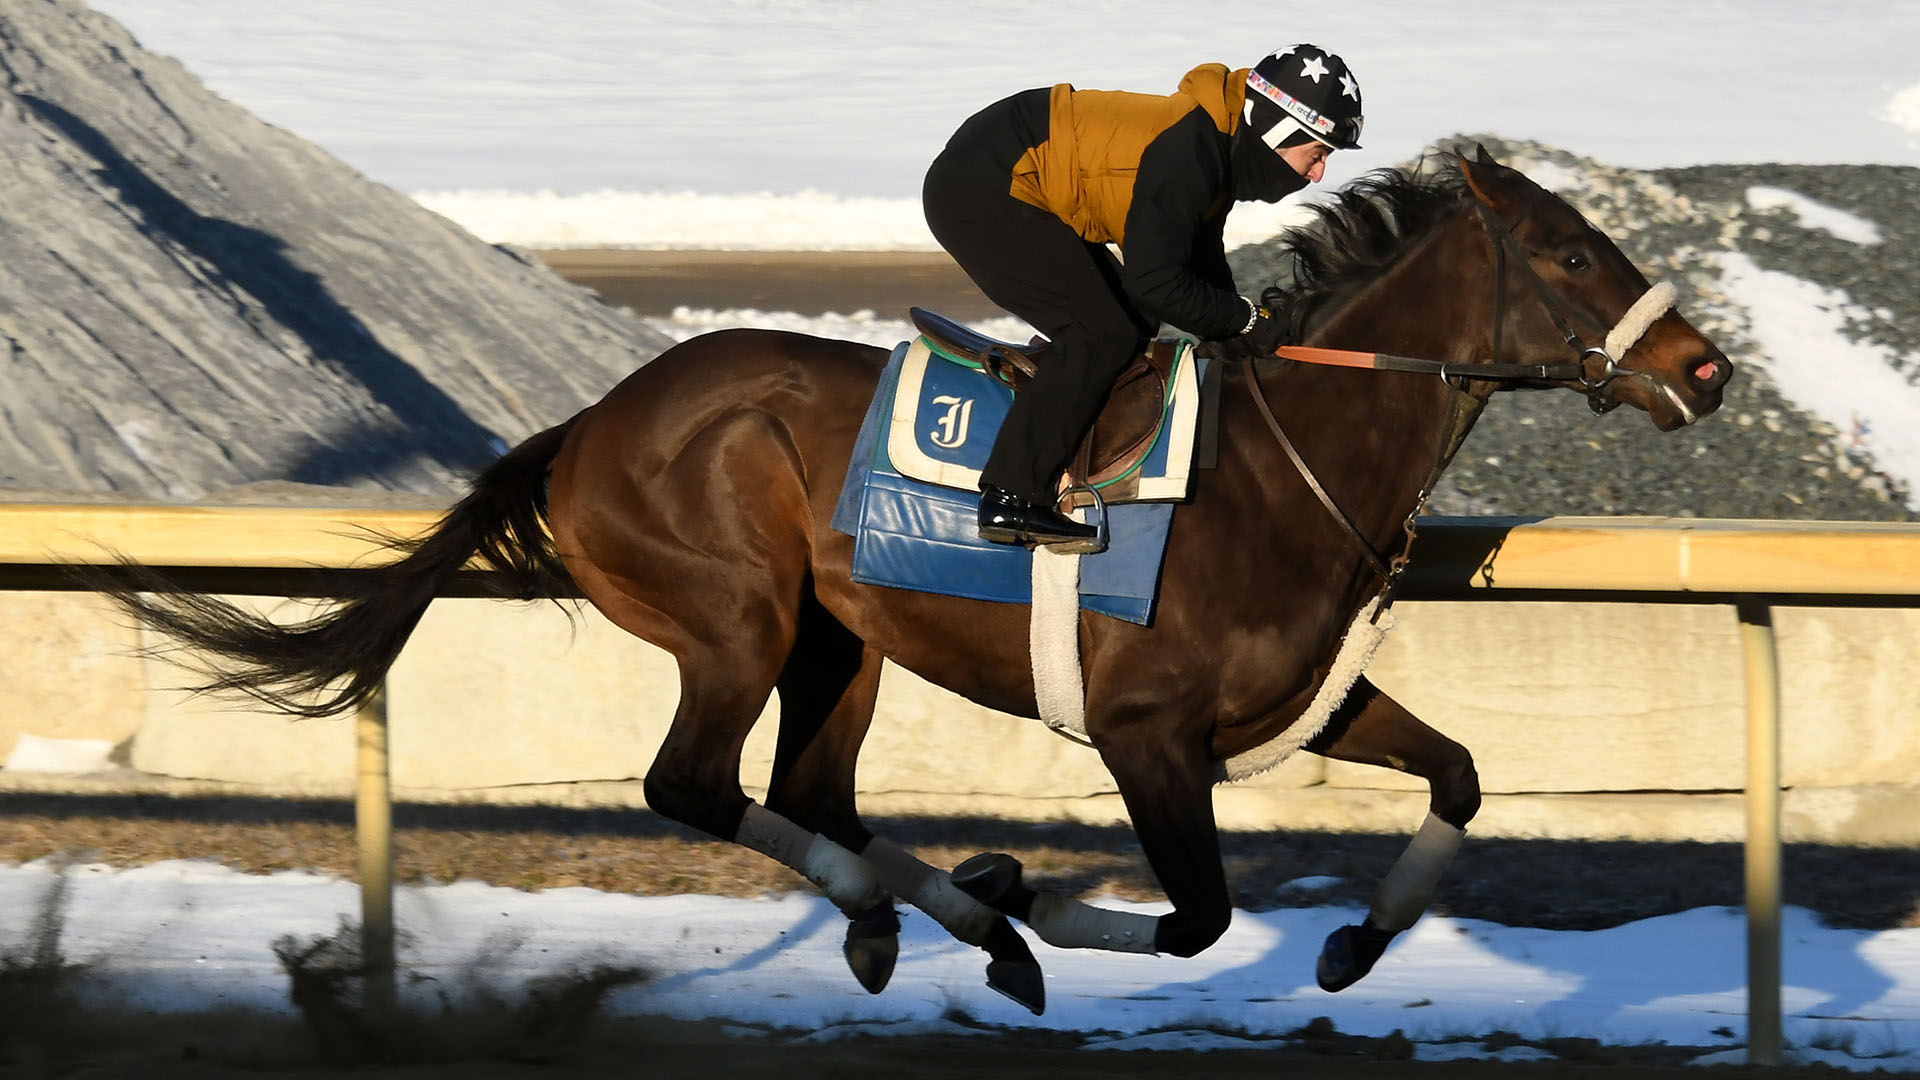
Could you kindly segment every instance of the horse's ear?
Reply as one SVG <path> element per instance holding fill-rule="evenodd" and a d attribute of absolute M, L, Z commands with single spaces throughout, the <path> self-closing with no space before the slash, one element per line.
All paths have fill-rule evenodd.
<path fill-rule="evenodd" d="M 1454 157 L 1460 172 L 1474 196 L 1497 213 L 1506 215 L 1517 211 L 1523 199 L 1509 178 L 1518 174 L 1494 161 L 1483 146 L 1477 146 L 1477 162 L 1470 162 L 1456 150 Z"/>
<path fill-rule="evenodd" d="M 1499 164 L 1486 148 L 1483 143 L 1476 143 L 1476 163 L 1485 166 L 1493 166 Z"/>

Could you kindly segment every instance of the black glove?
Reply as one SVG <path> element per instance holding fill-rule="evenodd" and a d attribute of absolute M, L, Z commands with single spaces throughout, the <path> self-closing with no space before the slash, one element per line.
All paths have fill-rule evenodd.
<path fill-rule="evenodd" d="M 1280 325 L 1283 338 L 1275 343 L 1274 347 L 1294 344 L 1292 332 L 1291 297 L 1277 286 L 1267 286 L 1260 295 L 1260 307 L 1270 313 L 1271 318 Z"/>
<path fill-rule="evenodd" d="M 1292 333 L 1289 296 L 1277 287 L 1271 285 L 1262 291 L 1259 305 L 1255 308 L 1250 323 L 1240 336 L 1242 343 L 1241 353 L 1248 356 L 1269 356 L 1279 347 L 1292 343 Z"/>
<path fill-rule="evenodd" d="M 1225 359 L 1243 359 L 1272 355 L 1277 347 L 1292 344 L 1290 300 L 1279 288 L 1270 286 L 1262 292 L 1260 305 L 1252 308 L 1251 317 L 1246 329 L 1234 336 L 1203 343 L 1202 354 Z"/>
<path fill-rule="evenodd" d="M 1240 337 L 1246 342 L 1246 354 L 1252 356 L 1271 356 L 1277 348 L 1291 343 L 1292 338 L 1291 327 L 1284 311 L 1276 314 L 1263 307 L 1255 317 L 1252 324 Z"/>

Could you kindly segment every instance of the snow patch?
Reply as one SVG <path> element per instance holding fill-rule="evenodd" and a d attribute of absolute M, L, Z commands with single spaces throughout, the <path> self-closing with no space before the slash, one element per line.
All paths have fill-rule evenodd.
<path fill-rule="evenodd" d="M 1745 309 L 1745 319 L 1759 348 L 1752 360 L 1769 374 L 1784 396 L 1842 431 L 1851 431 L 1881 470 L 1905 484 L 1910 492 L 1920 493 L 1920 398 L 1912 382 L 1895 367 L 1898 357 L 1884 345 L 1846 340 L 1849 314 L 1863 311 L 1843 292 L 1776 271 L 1763 269 L 1744 253 L 1730 252 L 1720 255 L 1722 289 L 1732 301 Z M 1909 497 L 1920 510 L 1920 494 Z"/>
<path fill-rule="evenodd" d="M 418 203 L 448 218 L 483 240 L 532 248 L 606 247 L 657 250 L 862 250 L 937 251 L 939 247 L 927 227 L 918 200 L 894 198 L 844 198 L 815 190 L 788 195 L 752 194 L 647 193 L 604 190 L 574 196 L 545 191 L 529 194 L 498 190 L 421 191 L 413 196 Z"/>
<path fill-rule="evenodd" d="M 508 999 L 531 980 L 576 966 L 583 958 L 646 968 L 654 977 L 609 997 L 611 1015 L 664 1015 L 776 1031 L 805 1029 L 821 1041 L 864 1034 L 956 1033 L 955 1024 L 1104 1033 L 1091 1047 L 1221 1049 L 1271 1044 L 1323 1016 L 1341 1033 L 1371 1038 L 1402 1031 L 1423 1061 L 1469 1056 L 1531 1058 L 1522 1045 L 1556 1037 L 1723 1048 L 1743 1006 L 1745 923 L 1735 908 L 1708 908 L 1587 932 L 1549 931 L 1430 916 L 1396 942 L 1366 981 L 1335 997 L 1314 986 L 1313 961 L 1327 933 L 1356 914 L 1345 907 L 1236 912 L 1224 937 L 1191 959 L 1044 949 L 1050 1008 L 1036 1019 L 984 986 L 984 954 L 959 944 L 918 911 L 903 910 L 899 964 L 888 992 L 872 997 L 848 975 L 842 953 L 845 919 L 826 899 L 800 894 L 754 899 L 610 894 L 577 887 L 534 892 L 466 882 L 403 888 L 396 897 L 403 944 L 403 999 L 438 1008 L 438 993 L 472 974 Z M 78 992 L 84 1002 L 129 999 L 161 1015 L 235 1006 L 290 1013 L 285 981 L 270 947 L 277 937 L 328 934 L 359 911 L 358 890 L 338 877 L 300 873 L 245 875 L 205 861 L 175 861 L 125 871 L 96 865 L 70 867 L 62 946 L 71 959 L 92 962 Z M 1791 907 L 1785 912 L 1787 1040 L 1846 1067 L 1902 1067 L 1920 1045 L 1920 928 L 1870 932 L 1825 927 L 1810 911 Z M 45 862 L 0 869 L 0 907 L 29 911 L 62 871 Z M 1510 1032 L 1520 1043 L 1490 1050 L 1482 1032 Z"/>
<path fill-rule="evenodd" d="M 1877 224 L 1847 212 L 1816 201 L 1798 192 L 1772 186 L 1753 186 L 1746 189 L 1747 204 L 1757 210 L 1785 210 L 1795 213 L 1799 227 L 1809 230 L 1823 230 L 1841 239 L 1863 245 L 1877 245 L 1883 241 Z"/>
<path fill-rule="evenodd" d="M 906 319 L 880 317 L 870 310 L 809 316 L 788 312 L 765 312 L 752 309 L 696 309 L 678 306 L 670 316 L 643 319 L 649 326 L 679 342 L 712 331 L 740 327 L 754 327 L 792 331 L 821 337 L 855 341 L 890 349 L 902 340 L 910 340 L 919 333 Z M 1033 328 L 1020 319 L 1006 317 L 978 320 L 968 325 L 982 334 L 1005 341 L 1024 344 L 1034 336 Z"/>
<path fill-rule="evenodd" d="M 1305 894 L 1319 892 L 1341 885 L 1346 879 L 1337 876 L 1323 875 L 1311 875 L 1289 880 L 1280 886 L 1278 891 L 1284 894 Z"/>
<path fill-rule="evenodd" d="M 645 250 L 868 251 L 939 251 L 917 198 L 844 197 L 824 192 L 732 194 L 666 193 L 607 190 L 575 195 L 487 190 L 418 191 L 412 197 L 424 207 L 447 218 L 484 241 L 536 249 L 621 248 Z M 1229 249 L 1264 240 L 1311 218 L 1306 197 L 1277 204 L 1239 203 L 1227 217 L 1224 242 Z"/>

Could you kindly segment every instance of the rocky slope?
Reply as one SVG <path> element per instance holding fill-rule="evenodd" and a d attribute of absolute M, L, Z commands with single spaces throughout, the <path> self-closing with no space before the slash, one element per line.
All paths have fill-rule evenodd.
<path fill-rule="evenodd" d="M 1471 147 L 1477 142 L 1565 198 L 1616 241 L 1651 278 L 1676 284 L 1681 312 L 1726 351 L 1739 370 L 1720 411 L 1688 430 L 1662 434 L 1630 410 L 1595 418 L 1572 393 L 1507 393 L 1496 397 L 1443 480 L 1429 509 L 1442 514 L 1617 514 L 1845 520 L 1914 520 L 1915 495 L 1880 471 L 1864 444 L 1784 398 L 1755 359 L 1750 314 L 1721 289 L 1722 260 L 1735 255 L 1849 296 L 1847 334 L 1884 346 L 1889 361 L 1913 383 L 1920 374 L 1920 181 L 1920 169 L 1880 166 L 1712 166 L 1645 172 L 1612 167 L 1552 147 L 1465 134 L 1437 145 Z M 1878 225 L 1883 242 L 1868 247 L 1802 223 L 1788 210 L 1753 204 L 1746 193 L 1755 185 L 1791 190 Z M 1289 271 L 1275 244 L 1244 247 L 1230 256 L 1240 283 L 1284 279 Z"/>
<path fill-rule="evenodd" d="M 214 95 L 175 61 L 146 52 L 114 21 L 72 0 L 16 0 L 0 12 L 0 445 L 0 500 L 41 493 L 190 501 L 238 485 L 290 482 L 446 496 L 460 476 L 504 447 L 569 416 L 668 344 L 665 339 L 528 260 L 486 244 L 285 131 L 270 126 Z"/>

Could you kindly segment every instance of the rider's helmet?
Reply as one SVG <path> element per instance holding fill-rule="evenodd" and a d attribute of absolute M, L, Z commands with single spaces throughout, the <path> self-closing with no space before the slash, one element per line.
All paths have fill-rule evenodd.
<path fill-rule="evenodd" d="M 1314 139 L 1334 149 L 1356 149 L 1363 122 L 1359 86 L 1342 58 L 1311 43 L 1288 46 L 1262 59 L 1248 71 L 1245 120 L 1254 133 L 1275 151 Z"/>

